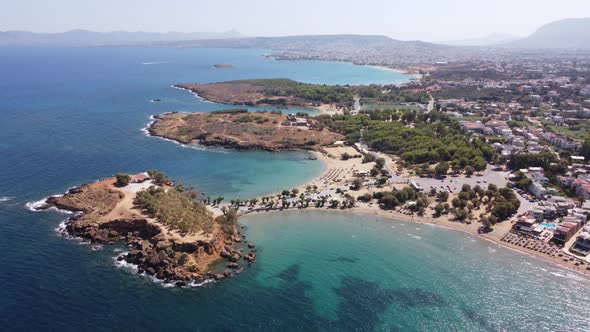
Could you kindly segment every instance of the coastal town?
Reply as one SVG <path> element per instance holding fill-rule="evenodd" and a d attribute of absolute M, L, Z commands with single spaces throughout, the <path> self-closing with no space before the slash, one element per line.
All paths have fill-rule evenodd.
<path fill-rule="evenodd" d="M 585 273 L 590 270 L 590 229 L 586 224 L 589 212 L 590 182 L 588 159 L 590 155 L 590 62 L 583 56 L 572 62 L 563 58 L 554 62 L 549 58 L 534 58 L 524 62 L 498 62 L 493 65 L 487 61 L 451 65 L 445 62 L 434 63 L 428 72 L 423 72 L 420 80 L 407 83 L 401 86 L 358 88 L 350 90 L 355 103 L 348 103 L 339 113 L 308 117 L 301 114 L 285 114 L 279 124 L 283 127 L 295 127 L 317 133 L 327 129 L 342 134 L 342 138 L 315 147 L 312 155 L 327 164 L 325 172 L 311 183 L 268 196 L 209 205 L 218 214 L 222 207 L 236 209 L 242 213 L 262 211 L 314 208 L 339 209 L 388 215 L 396 218 L 432 223 L 472 233 Z M 422 126 L 420 118 L 432 116 L 433 112 L 450 126 L 457 125 L 469 142 L 481 144 L 485 154 L 472 164 L 458 158 L 412 156 L 406 148 L 398 154 L 362 136 L 372 130 L 371 125 L 359 126 L 360 135 L 342 130 L 335 122 L 351 123 L 355 117 L 365 117 L 385 125 L 400 122 L 407 129 Z M 509 188 L 518 202 L 509 213 L 498 218 L 493 212 L 495 207 L 482 207 L 486 191 L 490 192 L 490 185 L 496 188 Z M 390 204 L 381 197 L 385 194 L 411 191 L 411 198 Z M 299 96 L 297 104 L 315 105 L 312 100 Z M 256 100 L 240 99 L 240 104 Z M 495 202 L 491 193 L 488 202 Z M 223 100 L 231 105 L 232 99 Z"/>
<path fill-rule="evenodd" d="M 590 331 L 590 220 L 590 0 L 402 1 L 125 1 L 4 1 L 0 15 L 0 170 L 0 331 L 338 331 L 346 332 L 405 331 Z"/>
<path fill-rule="evenodd" d="M 310 182 L 262 197 L 224 198 L 188 191 L 156 171 L 131 175 L 122 174 L 68 191 L 65 195 L 50 197 L 41 209 L 53 207 L 78 213 L 65 226 L 64 233 L 100 244 L 126 241 L 129 248 L 118 260 L 136 266 L 139 272 L 180 286 L 225 278 L 240 272 L 255 260 L 256 249 L 237 228 L 237 218 L 246 214 L 308 209 L 336 210 L 436 225 L 480 237 L 583 273 L 590 273 L 590 226 L 586 226 L 589 213 L 590 181 L 588 159 L 590 155 L 590 73 L 587 62 L 572 64 L 559 62 L 550 67 L 503 65 L 492 70 L 485 64 L 452 65 L 437 63 L 428 71 L 421 72 L 420 78 L 401 85 L 331 86 L 307 84 L 281 79 L 233 81 L 208 84 L 180 84 L 176 86 L 207 100 L 234 106 L 270 105 L 277 108 L 272 111 L 250 111 L 243 107 L 203 113 L 169 113 L 154 115 L 146 130 L 150 135 L 187 144 L 195 144 L 245 150 L 265 150 L 273 152 L 296 150 L 308 151 L 309 159 L 318 159 L 325 165 L 322 174 Z M 319 109 L 319 115 L 312 116 L 305 112 L 289 113 L 291 105 Z M 188 207 L 190 217 L 178 218 L 180 211 Z M 102 208 L 94 209 L 98 199 Z"/>

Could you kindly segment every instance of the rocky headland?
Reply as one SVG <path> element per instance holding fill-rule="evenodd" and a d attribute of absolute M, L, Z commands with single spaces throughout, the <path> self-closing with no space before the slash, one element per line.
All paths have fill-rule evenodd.
<path fill-rule="evenodd" d="M 315 150 L 343 139 L 342 135 L 325 130 L 315 129 L 311 120 L 284 115 L 279 112 L 259 112 L 249 113 L 245 110 L 228 110 L 219 112 L 203 113 L 168 113 L 154 116 L 154 120 L 147 129 L 151 135 L 170 139 L 184 144 L 197 143 L 209 146 L 219 146 L 238 149 L 253 149 L 273 151 L 301 150 L 299 149 Z"/>
<path fill-rule="evenodd" d="M 167 204 L 171 200 L 183 200 L 182 205 L 186 206 L 186 197 L 195 196 L 188 193 L 176 193 L 177 189 L 166 185 L 159 185 L 149 178 L 122 187 L 117 185 L 116 177 L 103 180 L 71 189 L 62 196 L 54 196 L 47 199 L 45 205 L 38 209 L 47 209 L 53 207 L 75 213 L 65 224 L 64 233 L 69 236 L 83 239 L 93 244 L 111 244 L 125 241 L 129 251 L 116 258 L 121 261 L 136 265 L 139 272 L 178 286 L 183 286 L 192 283 L 200 283 L 208 279 L 222 279 L 238 272 L 255 260 L 255 249 L 253 243 L 246 247 L 241 246 L 243 236 L 233 220 L 228 222 L 229 217 L 222 215 L 215 216 L 195 199 L 190 211 L 200 224 L 205 225 L 201 231 L 185 231 L 181 225 L 175 226 L 162 217 L 156 217 L 144 208 L 136 196 L 154 197 Z M 149 204 L 160 204 L 157 215 L 168 213 L 162 202 Z M 150 190 L 154 195 L 141 194 Z M 224 270 L 222 260 L 228 261 Z M 177 212 L 176 206 L 172 206 Z"/>
<path fill-rule="evenodd" d="M 206 100 L 217 103 L 236 105 L 257 106 L 275 106 L 286 107 L 291 106 L 316 108 L 320 109 L 328 107 L 336 109 L 352 109 L 355 94 L 351 87 L 322 85 L 302 83 L 288 79 L 274 78 L 276 79 L 260 79 L 229 81 L 212 83 L 184 83 L 173 85 L 177 88 L 187 90 Z"/>

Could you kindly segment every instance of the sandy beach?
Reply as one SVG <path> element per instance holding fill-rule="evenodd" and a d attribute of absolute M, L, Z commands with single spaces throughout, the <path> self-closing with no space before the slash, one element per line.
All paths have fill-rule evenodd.
<path fill-rule="evenodd" d="M 306 209 L 316 209 L 348 212 L 363 215 L 370 215 L 388 218 L 394 221 L 399 221 L 429 224 L 455 231 L 462 232 L 494 243 L 498 245 L 569 269 L 585 275 L 590 274 L 590 270 L 586 270 L 586 265 L 576 265 L 577 260 L 571 261 L 567 255 L 553 257 L 543 253 L 503 241 L 501 240 L 511 229 L 514 224 L 509 220 L 493 225 L 493 231 L 486 234 L 481 234 L 477 231 L 481 225 L 476 221 L 469 224 L 454 221 L 450 215 L 443 215 L 436 218 L 432 217 L 432 211 L 429 207 L 423 217 L 399 209 L 393 210 L 383 210 L 375 203 L 356 202 L 355 207 L 342 210 L 336 210 L 326 207 L 318 208 L 311 205 Z M 373 167 L 373 163 L 362 163 L 362 158 L 353 158 L 343 161 L 339 157 L 343 152 L 359 154 L 351 147 L 325 148 L 327 153 L 312 152 L 324 165 L 324 170 L 319 176 L 306 183 L 296 187 L 300 193 L 305 193 L 308 187 L 317 186 L 317 192 L 321 193 L 339 188 L 348 188 L 354 179 L 353 172 L 358 171 L 368 171 Z M 394 186 L 402 188 L 406 184 L 394 184 L 378 188 L 374 187 L 364 188 L 357 191 L 347 191 L 357 197 L 364 194 L 379 191 L 392 190 Z M 241 214 L 266 213 L 272 211 L 280 212 L 284 209 L 275 208 L 269 211 L 263 208 L 247 210 L 241 210 Z M 216 214 L 220 213 L 219 209 L 214 209 Z M 280 193 L 275 193 L 272 197 L 276 197 Z M 292 207 L 286 210 L 300 209 Z M 474 210 L 474 214 L 478 216 L 478 211 Z"/>

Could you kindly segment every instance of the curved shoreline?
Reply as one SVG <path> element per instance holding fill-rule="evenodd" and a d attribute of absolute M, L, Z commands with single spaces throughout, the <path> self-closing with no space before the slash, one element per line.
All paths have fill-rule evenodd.
<path fill-rule="evenodd" d="M 368 67 L 377 69 L 385 71 L 395 72 L 401 74 L 409 76 L 413 76 L 418 79 L 422 79 L 422 75 L 417 73 L 412 72 L 409 68 L 391 67 L 386 65 L 375 65 L 362 63 L 358 63 L 353 61 L 331 59 L 321 59 L 300 57 L 296 58 L 289 58 L 284 55 L 270 53 L 272 54 L 261 54 L 267 58 L 271 58 L 276 61 L 312 61 L 333 63 L 350 65 L 364 67 Z M 363 85 L 379 84 L 384 85 L 392 85 L 401 86 L 412 82 L 412 80 L 408 80 L 403 82 L 375 83 L 368 83 Z"/>
<path fill-rule="evenodd" d="M 519 252 L 528 256 L 532 256 L 539 260 L 576 272 L 587 277 L 590 276 L 590 271 L 583 267 L 576 266 L 572 261 L 565 262 L 564 259 L 570 256 L 556 257 L 551 257 L 542 253 L 502 241 L 503 236 L 511 231 L 512 224 L 509 220 L 494 225 L 494 231 L 486 234 L 478 233 L 478 223 L 467 224 L 451 221 L 444 217 L 434 218 L 424 216 L 410 215 L 403 214 L 392 210 L 383 210 L 376 204 L 369 205 L 365 203 L 357 202 L 356 206 L 343 210 L 339 208 L 335 209 L 327 207 L 318 208 L 311 206 L 307 208 L 300 208 L 292 207 L 284 209 L 280 208 L 267 209 L 263 208 L 246 211 L 240 211 L 240 216 L 260 214 L 267 212 L 310 211 L 322 211 L 344 213 L 353 213 L 359 215 L 370 215 L 394 220 L 400 222 L 410 222 L 418 224 L 424 224 L 436 226 L 470 235 L 483 240 L 491 242 L 499 246 Z M 320 175 L 301 185 L 296 188 L 303 192 L 307 186 L 312 184 L 325 176 L 329 172 L 331 159 L 323 154 L 315 151 L 316 158 L 324 164 L 324 169 Z M 273 193 L 268 196 L 275 196 L 280 193 Z"/>
<path fill-rule="evenodd" d="M 531 257 L 541 262 L 545 263 L 574 272 L 584 277 L 590 278 L 590 271 L 583 269 L 577 269 L 573 267 L 551 259 L 533 251 L 529 251 L 517 246 L 511 246 L 504 242 L 496 240 L 483 234 L 474 233 L 459 226 L 447 225 L 435 222 L 430 222 L 425 218 L 420 217 L 412 218 L 408 216 L 389 211 L 394 213 L 386 214 L 387 210 L 380 210 L 385 213 L 380 213 L 377 211 L 367 210 L 356 208 L 352 208 L 344 210 L 324 208 L 309 208 L 305 209 L 293 208 L 288 209 L 256 210 L 246 212 L 241 216 L 254 216 L 258 214 L 278 214 L 286 212 L 291 212 L 295 213 L 307 211 L 310 212 L 342 213 L 342 214 L 351 213 L 360 216 L 373 216 L 382 218 L 394 222 L 412 222 L 410 223 L 429 225 L 445 229 L 449 231 L 459 232 L 471 236 L 480 240 L 486 241 L 505 249 L 513 251 L 526 256 Z"/>

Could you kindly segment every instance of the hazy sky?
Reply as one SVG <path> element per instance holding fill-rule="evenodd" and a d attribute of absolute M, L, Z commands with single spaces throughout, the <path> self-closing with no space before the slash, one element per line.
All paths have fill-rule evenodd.
<path fill-rule="evenodd" d="M 133 31 L 182 31 L 189 32 L 237 30 L 249 36 L 268 36 L 306 34 L 335 34 L 339 33 L 380 34 L 404 40 L 417 39 L 432 41 L 453 40 L 483 36 L 492 32 L 505 32 L 517 35 L 528 35 L 542 24 L 555 20 L 572 17 L 590 17 L 590 0 L 362 0 L 358 1 L 340 0 L 293 0 L 289 1 L 269 0 L 0 0 L 0 30 L 29 30 L 37 32 L 59 32 L 78 28 L 99 31 L 126 30 Z"/>

